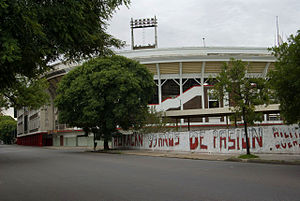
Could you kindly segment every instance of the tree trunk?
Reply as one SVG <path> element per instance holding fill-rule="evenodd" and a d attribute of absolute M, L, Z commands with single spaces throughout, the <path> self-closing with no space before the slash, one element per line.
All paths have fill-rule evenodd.
<path fill-rule="evenodd" d="M 250 148 L 248 134 L 247 127 L 247 123 L 248 122 L 244 121 L 244 127 L 245 131 L 246 141 L 247 155 L 250 155 Z"/>
<path fill-rule="evenodd" d="M 108 139 L 106 136 L 104 139 L 104 150 L 109 150 Z"/>
<path fill-rule="evenodd" d="M 235 128 L 239 127 L 237 125 L 237 118 L 238 117 L 234 116 L 234 120 Z"/>
<path fill-rule="evenodd" d="M 96 150 L 96 145 L 97 147 L 96 138 L 96 133 L 93 133 L 93 141 L 94 147 L 93 148 L 95 152 Z"/>
<path fill-rule="evenodd" d="M 109 147 L 108 142 L 111 132 L 109 129 L 107 129 L 105 122 L 103 127 L 104 141 L 104 150 L 109 150 Z"/>
<path fill-rule="evenodd" d="M 243 116 L 244 124 L 245 135 L 246 139 L 246 143 L 247 155 L 250 155 L 250 148 L 248 134 L 247 126 L 247 122 L 245 113 L 245 109 L 243 108 L 242 112 Z"/>

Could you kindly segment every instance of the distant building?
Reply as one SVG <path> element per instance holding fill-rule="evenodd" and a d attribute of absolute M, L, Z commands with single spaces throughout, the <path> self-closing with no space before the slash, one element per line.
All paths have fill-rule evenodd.
<path fill-rule="evenodd" d="M 247 77 L 266 77 L 268 71 L 274 68 L 275 59 L 266 48 L 234 47 L 184 47 L 180 48 L 162 48 L 131 50 L 119 52 L 118 54 L 138 61 L 146 66 L 154 75 L 154 79 L 157 86 L 155 94 L 149 105 L 158 111 L 164 111 L 198 109 L 203 109 L 219 107 L 228 107 L 226 102 L 219 102 L 209 94 L 215 82 L 213 78 L 219 73 L 224 62 L 228 62 L 232 58 L 240 59 L 248 64 L 249 69 L 247 73 Z M 46 76 L 49 82 L 49 91 L 51 98 L 50 105 L 34 111 L 29 111 L 25 108 L 18 111 L 17 115 L 18 123 L 18 144 L 44 146 L 48 145 L 61 146 L 92 146 L 93 140 L 92 136 L 83 136 L 83 131 L 78 128 L 69 128 L 69 126 L 58 122 L 58 111 L 53 105 L 53 101 L 56 95 L 57 84 L 63 76 L 71 70 L 74 66 L 59 64 L 55 66 L 56 70 L 49 72 Z M 213 117 L 205 117 L 190 119 L 193 129 L 207 127 L 224 126 L 228 123 L 223 116 Z M 278 113 L 272 114 L 264 114 L 264 119 L 263 124 L 279 124 L 283 122 L 278 118 Z M 187 120 L 181 119 L 179 123 L 183 127 L 187 127 Z"/>

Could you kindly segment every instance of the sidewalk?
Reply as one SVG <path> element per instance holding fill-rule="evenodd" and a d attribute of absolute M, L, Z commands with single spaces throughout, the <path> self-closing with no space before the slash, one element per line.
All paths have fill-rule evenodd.
<path fill-rule="evenodd" d="M 97 147 L 97 152 L 100 153 L 118 154 L 133 155 L 143 156 L 160 157 L 176 158 L 187 159 L 199 160 L 222 161 L 245 162 L 264 163 L 279 164 L 283 164 L 300 165 L 300 154 L 255 154 L 260 158 L 250 159 L 238 159 L 239 154 L 220 154 L 210 153 L 188 152 L 162 151 L 140 150 L 115 150 L 103 151 L 103 147 Z M 85 151 L 90 152 L 94 149 L 90 147 L 44 147 L 48 149 L 64 150 Z"/>
<path fill-rule="evenodd" d="M 300 155 L 298 154 L 255 154 L 260 158 L 252 159 L 240 159 L 238 158 L 239 154 L 222 154 L 208 153 L 186 152 L 173 152 L 167 151 L 169 152 L 158 151 L 136 150 L 115 150 L 117 152 L 122 153 L 120 154 L 135 155 L 145 156 L 162 157 L 177 158 L 188 159 L 201 160 L 222 161 L 245 162 L 266 163 L 279 164 L 283 164 L 300 165 Z M 113 152 L 115 151 L 113 150 L 109 152 Z"/>
<path fill-rule="evenodd" d="M 238 156 L 239 155 L 229 154 L 216 154 L 206 153 L 186 152 L 180 152 L 164 151 L 136 150 L 117 150 L 122 153 L 120 154 L 134 155 L 147 156 L 160 157 L 179 158 L 185 159 L 204 160 L 223 161 L 228 159 L 232 157 Z M 114 150 L 113 150 L 110 152 L 114 152 Z"/>

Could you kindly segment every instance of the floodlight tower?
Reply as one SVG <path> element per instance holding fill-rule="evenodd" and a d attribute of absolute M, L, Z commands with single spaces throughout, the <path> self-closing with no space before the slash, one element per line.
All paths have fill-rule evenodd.
<path fill-rule="evenodd" d="M 130 27 L 131 25 L 131 49 L 134 50 L 139 49 L 156 48 L 158 47 L 157 36 L 157 20 L 155 15 L 154 18 L 153 18 L 135 19 L 131 18 Z M 154 34 L 155 44 L 144 45 L 140 45 L 138 46 L 134 44 L 134 29 L 138 29 L 139 28 L 154 28 L 155 32 Z"/>

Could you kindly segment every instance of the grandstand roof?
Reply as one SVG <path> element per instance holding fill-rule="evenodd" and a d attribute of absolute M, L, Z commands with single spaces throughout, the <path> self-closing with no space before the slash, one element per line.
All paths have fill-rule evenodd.
<path fill-rule="evenodd" d="M 146 64 L 154 63 L 181 62 L 203 61 L 201 60 L 209 61 L 221 61 L 228 60 L 231 58 L 242 59 L 246 61 L 253 61 L 274 62 L 275 58 L 267 48 L 259 47 L 182 47 L 176 48 L 161 48 L 153 49 L 133 50 L 135 51 L 130 50 L 117 52 L 117 54 L 133 59 L 135 59 L 143 63 L 148 63 Z"/>

